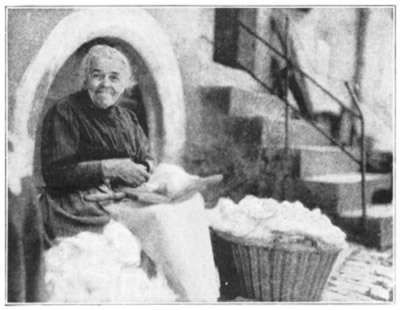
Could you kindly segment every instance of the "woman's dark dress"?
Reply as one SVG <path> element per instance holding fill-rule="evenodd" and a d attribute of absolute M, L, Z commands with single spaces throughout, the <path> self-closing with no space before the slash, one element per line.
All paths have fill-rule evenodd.
<path fill-rule="evenodd" d="M 85 194 L 109 190 L 104 183 L 101 165 L 101 160 L 115 158 L 128 158 L 140 164 L 153 159 L 150 154 L 148 141 L 139 124 L 133 112 L 116 104 L 106 109 L 99 109 L 92 102 L 87 91 L 83 90 L 65 98 L 51 108 L 45 116 L 42 131 L 41 153 L 42 171 L 46 186 L 45 193 L 41 198 L 46 229 L 49 239 L 59 236 L 70 236 L 84 230 L 101 230 L 103 226 L 109 222 L 111 216 L 104 208 L 104 204 L 97 202 L 89 202 L 84 199 Z"/>

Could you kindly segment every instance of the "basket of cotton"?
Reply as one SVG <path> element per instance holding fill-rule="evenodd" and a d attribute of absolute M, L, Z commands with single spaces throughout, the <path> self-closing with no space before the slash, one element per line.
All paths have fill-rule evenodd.
<path fill-rule="evenodd" d="M 239 276 L 242 296 L 250 299 L 262 301 L 282 301 L 289 302 L 312 301 L 319 301 L 326 283 L 337 257 L 341 251 L 347 247 L 344 233 L 332 224 L 328 218 L 317 209 L 312 211 L 304 207 L 300 202 L 290 203 L 285 201 L 280 203 L 272 199 L 263 199 L 252 196 L 247 196 L 237 204 L 226 198 L 221 198 L 215 208 L 208 211 L 208 216 L 211 226 L 217 235 L 231 244 L 235 265 Z"/>

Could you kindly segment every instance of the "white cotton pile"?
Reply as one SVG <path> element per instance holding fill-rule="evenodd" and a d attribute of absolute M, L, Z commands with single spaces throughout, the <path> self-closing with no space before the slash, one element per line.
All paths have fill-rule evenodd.
<path fill-rule="evenodd" d="M 90 232 L 83 232 L 73 237 L 59 239 L 59 244 L 53 247 L 45 253 L 46 274 L 45 279 L 48 296 L 48 302 L 110 303 L 129 302 L 136 303 L 147 302 L 151 303 L 160 302 L 172 302 L 176 300 L 176 296 L 171 290 L 162 274 L 158 273 L 156 277 L 150 279 L 143 269 L 139 268 L 141 248 L 138 240 L 126 227 L 112 220 L 105 228 L 103 234 L 98 234 Z"/>
<path fill-rule="evenodd" d="M 225 198 L 221 198 L 215 208 L 206 211 L 211 227 L 218 231 L 230 234 L 237 237 L 256 240 L 260 240 L 264 244 L 269 244 L 274 241 L 276 233 L 283 234 L 290 236 L 306 236 L 318 242 L 322 242 L 337 249 L 344 249 L 347 245 L 345 239 L 347 235 L 337 227 L 332 224 L 328 217 L 322 214 L 319 209 L 310 210 L 304 207 L 303 203 L 297 202 L 292 203 L 285 201 L 281 203 L 273 199 L 259 198 L 249 195 L 236 204 L 232 200 Z"/>
<path fill-rule="evenodd" d="M 168 196 L 172 196 L 176 193 L 184 189 L 190 182 L 200 178 L 197 176 L 188 174 L 184 169 L 176 165 L 166 163 L 162 163 L 156 167 L 148 182 L 143 185 L 146 189 L 150 191 L 159 193 Z"/>

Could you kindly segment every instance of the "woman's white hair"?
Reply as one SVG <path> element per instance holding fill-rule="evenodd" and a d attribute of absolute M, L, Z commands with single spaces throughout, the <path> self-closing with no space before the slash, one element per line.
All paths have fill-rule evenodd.
<path fill-rule="evenodd" d="M 132 79 L 132 69 L 129 61 L 127 57 L 121 52 L 117 49 L 107 45 L 96 45 L 90 48 L 88 52 L 84 57 L 82 61 L 81 68 L 82 75 L 84 83 L 85 84 L 87 78 L 91 68 L 92 60 L 102 58 L 117 60 L 121 61 L 124 65 L 126 75 L 129 81 L 133 80 Z"/>

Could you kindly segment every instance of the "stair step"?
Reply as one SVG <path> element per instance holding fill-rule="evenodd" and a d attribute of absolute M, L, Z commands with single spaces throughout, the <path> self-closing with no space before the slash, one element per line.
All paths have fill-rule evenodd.
<path fill-rule="evenodd" d="M 243 116 L 252 117 L 256 116 L 267 117 L 271 119 L 275 119 L 279 118 L 283 119 L 285 116 L 285 105 L 283 101 L 278 97 L 269 93 L 265 92 L 251 92 L 247 91 L 237 88 L 230 88 L 230 109 L 229 114 L 233 116 Z"/>
<path fill-rule="evenodd" d="M 331 142 L 325 137 L 316 129 L 305 121 L 300 119 L 301 120 L 289 120 L 289 141 L 290 145 L 299 145 L 320 146 L 330 146 Z M 282 121 L 280 126 L 284 128 L 284 122 Z M 322 128 L 325 132 L 329 132 L 327 130 Z"/>
<path fill-rule="evenodd" d="M 218 109 L 220 113 L 227 115 L 252 117 L 257 116 L 275 118 L 279 117 L 280 118 L 284 117 L 285 109 L 285 105 L 280 98 L 267 92 L 245 90 L 237 87 L 225 86 L 210 86 L 201 88 L 203 103 L 212 105 Z"/>
<path fill-rule="evenodd" d="M 393 169 L 393 154 L 391 151 L 371 150 L 367 153 L 367 167 L 368 171 L 374 172 L 385 173 L 391 172 Z"/>
<path fill-rule="evenodd" d="M 354 161 L 346 154 L 336 146 L 304 146 L 301 145 L 292 147 L 297 151 L 299 163 L 298 164 L 300 172 L 300 177 L 304 178 L 312 176 L 329 174 L 355 172 L 359 171 L 359 164 Z M 359 156 L 355 150 L 349 150 L 357 159 Z"/>
<path fill-rule="evenodd" d="M 345 173 L 329 174 L 312 176 L 304 178 L 305 181 L 310 182 L 316 182 L 330 184 L 352 184 L 357 183 L 358 185 L 361 181 L 362 177 L 361 173 L 353 172 Z M 382 174 L 366 173 L 365 178 L 367 182 L 378 181 L 382 181 L 382 180 L 391 182 L 391 174 Z M 386 185 L 383 189 L 387 189 Z"/>
<path fill-rule="evenodd" d="M 393 217 L 393 208 L 392 204 L 375 204 L 373 205 L 367 205 L 367 216 L 369 219 L 378 218 L 384 218 Z M 362 210 L 350 210 L 342 213 L 341 216 L 343 218 L 361 218 L 362 216 Z"/>
<path fill-rule="evenodd" d="M 362 210 L 352 210 L 343 212 L 337 220 L 336 224 L 342 228 L 347 234 L 350 241 L 357 241 L 362 243 L 367 246 L 374 247 L 383 250 L 393 246 L 393 208 L 392 204 L 386 204 L 382 205 L 368 205 L 367 208 L 366 227 L 366 231 L 363 231 L 361 226 L 362 214 Z"/>
<path fill-rule="evenodd" d="M 212 113 L 207 118 L 214 118 L 216 115 L 225 116 L 229 119 L 228 123 L 233 123 L 238 122 L 242 125 L 246 120 L 250 123 L 254 123 L 254 119 L 262 119 L 264 124 L 253 134 L 260 137 L 259 142 L 262 147 L 274 145 L 280 148 L 285 142 L 285 106 L 281 99 L 274 95 L 264 92 L 260 92 L 245 90 L 238 87 L 222 86 L 208 86 L 201 89 L 203 108 Z M 314 128 L 305 121 L 300 119 L 293 119 L 290 110 L 289 131 L 289 141 L 290 145 L 330 145 L 330 142 Z M 245 143 L 249 143 L 245 140 L 240 142 Z"/>
<path fill-rule="evenodd" d="M 245 144 L 254 146 L 258 147 L 262 147 L 265 143 L 266 136 L 265 131 L 264 120 L 260 117 L 252 117 L 252 118 L 236 116 L 230 116 L 225 119 L 225 123 L 224 130 L 225 134 L 231 137 L 234 142 L 240 144 Z"/>
<path fill-rule="evenodd" d="M 269 119 L 259 116 L 255 117 L 239 116 L 228 116 L 225 120 L 225 133 L 234 137 L 236 142 L 246 144 L 256 144 L 260 147 L 266 147 L 283 148 L 285 143 L 285 122 L 280 119 Z M 301 120 L 290 120 L 289 125 L 289 146 L 299 145 L 329 146 L 331 142 L 318 132 L 315 128 Z M 242 134 L 242 129 L 247 130 L 248 134 Z"/>
<path fill-rule="evenodd" d="M 303 179 L 303 183 L 307 188 L 312 197 L 304 197 L 310 205 L 317 206 L 324 212 L 328 214 L 341 216 L 344 213 L 353 211 L 361 210 L 361 173 L 352 172 L 352 173 L 331 174 L 314 176 L 307 177 Z M 372 204 L 373 194 L 380 190 L 390 190 L 392 186 L 392 178 L 391 174 L 376 174 L 368 173 L 366 176 L 366 204 Z"/>

